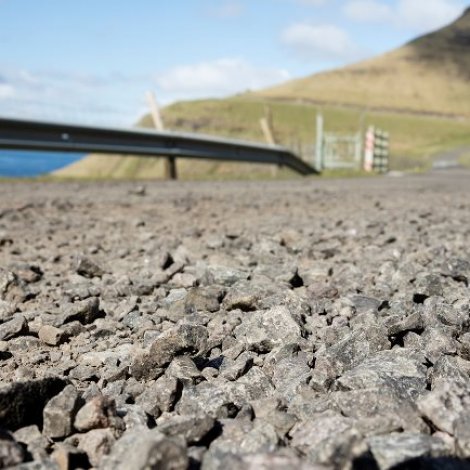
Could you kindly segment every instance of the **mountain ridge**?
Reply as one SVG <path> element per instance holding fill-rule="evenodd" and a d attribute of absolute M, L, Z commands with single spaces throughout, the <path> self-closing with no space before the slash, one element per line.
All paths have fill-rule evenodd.
<path fill-rule="evenodd" d="M 399 111 L 407 113 L 419 113 L 439 116 L 470 117 L 470 36 L 470 6 L 456 21 L 436 31 L 419 36 L 400 47 L 375 57 L 341 68 L 318 73 L 302 78 L 291 80 L 279 85 L 255 92 L 256 96 L 272 99 L 295 99 L 334 105 L 348 105 L 376 110 Z"/>

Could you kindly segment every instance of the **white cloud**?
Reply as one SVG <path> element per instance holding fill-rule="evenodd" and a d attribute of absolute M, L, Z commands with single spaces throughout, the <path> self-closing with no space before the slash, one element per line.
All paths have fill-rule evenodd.
<path fill-rule="evenodd" d="M 449 23 L 458 17 L 462 12 L 465 6 L 461 0 L 398 0 L 393 7 L 383 2 L 376 0 L 351 0 L 344 5 L 343 11 L 346 16 L 354 20 L 364 22 L 388 22 L 398 28 L 405 28 L 420 33 L 432 31 Z"/>
<path fill-rule="evenodd" d="M 113 74 L 105 76 L 53 71 L 34 71 L 10 67 L 2 69 L 2 74 L 0 78 L 0 91 L 1 115 L 26 119 L 32 119 L 73 122 L 108 125 L 131 125 L 138 118 L 137 113 L 146 88 L 150 87 L 151 81 L 147 79 L 147 86 L 143 77 L 126 77 Z"/>
<path fill-rule="evenodd" d="M 284 30 L 281 35 L 281 42 L 290 48 L 300 56 L 307 59 L 326 60 L 332 62 L 339 60 L 348 60 L 356 58 L 360 55 L 360 51 L 346 31 L 334 25 L 327 24 L 321 25 L 316 25 L 308 23 L 295 23 Z"/>
<path fill-rule="evenodd" d="M 242 3 L 238 1 L 232 0 L 230 1 L 226 1 L 211 10 L 211 13 L 215 16 L 222 18 L 234 18 L 238 17 L 242 14 L 244 9 Z"/>
<path fill-rule="evenodd" d="M 296 0 L 297 3 L 303 4 L 309 6 L 320 6 L 326 4 L 326 0 Z"/>
<path fill-rule="evenodd" d="M 354 0 L 345 4 L 343 10 L 346 16 L 356 21 L 375 22 L 380 22 L 390 20 L 393 16 L 392 8 L 388 5 L 375 0 Z"/>
<path fill-rule="evenodd" d="M 444 26 L 457 18 L 462 13 L 465 6 L 462 2 L 453 0 L 399 0 L 397 8 L 397 12 L 398 20 L 402 22 L 407 26 L 417 31 L 426 32 Z"/>
<path fill-rule="evenodd" d="M 0 83 L 0 100 L 8 98 L 11 98 L 14 94 L 14 89 L 11 85 L 4 83 Z"/>
<path fill-rule="evenodd" d="M 159 101 L 164 104 L 177 100 L 207 97 L 219 97 L 243 91 L 267 86 L 292 78 L 285 70 L 256 67 L 241 59 L 224 59 L 216 61 L 178 67 L 162 72 L 156 80 L 154 76 L 125 75 L 113 74 L 101 75 L 87 74 L 65 71 L 43 70 L 43 71 L 5 67 L 0 69 L 0 115 L 18 118 L 70 122 L 77 122 L 85 124 L 129 126 L 136 122 L 148 110 L 145 98 L 145 92 L 152 89 L 156 90 Z"/>
<path fill-rule="evenodd" d="M 219 97 L 250 89 L 257 89 L 290 79 L 290 75 L 286 70 L 257 67 L 242 59 L 225 58 L 213 61 L 179 66 L 163 72 L 156 77 L 156 83 L 163 96 L 165 101 L 176 99 L 188 99 L 202 97 Z"/>

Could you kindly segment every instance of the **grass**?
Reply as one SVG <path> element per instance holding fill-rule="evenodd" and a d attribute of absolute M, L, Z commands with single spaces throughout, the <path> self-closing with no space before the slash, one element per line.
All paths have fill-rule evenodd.
<path fill-rule="evenodd" d="M 470 166 L 470 152 L 464 154 L 459 157 L 458 163 L 463 166 L 467 168 L 469 168 Z"/>
<path fill-rule="evenodd" d="M 265 114 L 266 106 L 271 110 L 274 132 L 276 141 L 300 154 L 308 161 L 313 161 L 314 147 L 316 136 L 316 113 L 321 110 L 325 119 L 325 130 L 332 132 L 354 133 L 372 124 L 390 132 L 391 152 L 391 169 L 414 171 L 429 168 L 435 154 L 459 146 L 470 145 L 470 121 L 411 115 L 377 112 L 368 112 L 342 107 L 326 106 L 322 107 L 306 103 L 270 101 L 254 97 L 241 96 L 228 99 L 180 102 L 163 109 L 163 118 L 168 129 L 210 134 L 261 142 L 263 138 L 259 121 Z M 96 178 L 133 178 L 142 179 L 163 177 L 163 160 L 144 157 L 99 156 L 92 155 L 64 170 L 56 173 L 61 176 L 82 178 L 92 175 Z M 177 164 L 180 179 L 251 179 L 270 178 L 272 174 L 271 166 L 264 165 L 179 159 Z M 142 117 L 139 125 L 146 127 L 153 126 L 149 115 Z M 281 177 L 286 177 L 294 173 L 281 173 Z"/>
<path fill-rule="evenodd" d="M 272 112 L 275 137 L 278 142 L 295 150 L 300 149 L 306 158 L 312 158 L 316 136 L 315 121 L 317 112 L 322 110 L 325 120 L 325 131 L 353 133 L 370 125 L 374 125 L 388 131 L 391 139 L 391 164 L 394 169 L 404 170 L 429 167 L 434 154 L 459 146 L 470 144 L 470 120 L 456 120 L 433 117 L 362 111 L 338 107 L 321 107 L 309 104 L 268 101 L 255 98 L 235 98 L 224 100 L 209 100 L 178 103 L 165 109 L 164 117 L 169 127 L 190 131 L 195 131 L 261 141 L 263 137 L 259 125 L 260 118 L 264 116 L 266 103 Z M 150 117 L 143 118 L 142 124 L 150 126 Z"/>

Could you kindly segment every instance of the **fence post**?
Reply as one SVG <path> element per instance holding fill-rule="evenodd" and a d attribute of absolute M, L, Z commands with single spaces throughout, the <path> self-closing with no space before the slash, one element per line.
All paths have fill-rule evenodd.
<path fill-rule="evenodd" d="M 147 98 L 150 108 L 151 114 L 155 129 L 160 132 L 164 130 L 164 126 L 159 107 L 153 92 L 149 91 L 147 94 Z M 164 159 L 165 164 L 164 167 L 165 179 L 177 180 L 177 173 L 176 160 L 174 156 L 169 156 Z"/>
<path fill-rule="evenodd" d="M 270 127 L 268 119 L 264 117 L 260 119 L 260 124 L 263 134 L 268 145 L 273 146 L 275 145 L 274 137 L 272 131 L 271 127 Z"/>
<path fill-rule="evenodd" d="M 315 162 L 315 166 L 318 171 L 321 171 L 323 168 L 324 157 L 323 152 L 323 141 L 324 137 L 323 134 L 324 122 L 322 113 L 318 111 L 316 119 L 316 141 Z"/>
<path fill-rule="evenodd" d="M 265 105 L 264 109 L 265 113 L 264 117 L 260 119 L 260 125 L 266 141 L 270 146 L 276 146 L 276 141 L 274 135 L 273 127 L 272 120 L 273 122 L 271 109 L 269 106 Z M 278 173 L 278 168 L 283 165 L 279 164 L 271 167 L 271 176 L 276 177 Z"/>
<path fill-rule="evenodd" d="M 362 142 L 362 134 L 359 132 L 360 133 L 356 134 L 354 146 L 355 148 L 354 152 L 355 154 L 355 162 L 359 170 L 361 166 L 361 162 Z"/>
<path fill-rule="evenodd" d="M 370 172 L 374 169 L 375 139 L 375 128 L 372 126 L 370 126 L 367 131 L 365 137 L 364 163 L 363 167 L 365 171 Z"/>

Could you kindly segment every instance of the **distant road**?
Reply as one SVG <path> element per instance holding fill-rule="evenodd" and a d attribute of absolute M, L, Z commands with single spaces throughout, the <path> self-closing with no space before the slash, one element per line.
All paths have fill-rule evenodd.
<path fill-rule="evenodd" d="M 459 148 L 444 152 L 438 154 L 434 156 L 433 163 L 433 169 L 438 169 L 455 168 L 460 166 L 459 159 L 465 154 L 470 153 L 470 146 L 465 146 Z"/>

